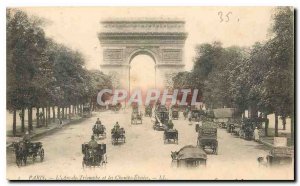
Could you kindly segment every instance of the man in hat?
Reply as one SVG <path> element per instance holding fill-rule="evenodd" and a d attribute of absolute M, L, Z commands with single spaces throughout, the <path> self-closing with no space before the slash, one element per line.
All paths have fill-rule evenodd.
<path fill-rule="evenodd" d="M 30 136 L 28 131 L 26 131 L 25 135 L 23 137 L 23 142 L 28 143 L 30 143 Z"/>
<path fill-rule="evenodd" d="M 98 143 L 96 141 L 94 137 L 94 134 L 93 136 L 92 134 L 91 139 L 88 144 L 89 148 L 94 150 L 98 147 Z"/>

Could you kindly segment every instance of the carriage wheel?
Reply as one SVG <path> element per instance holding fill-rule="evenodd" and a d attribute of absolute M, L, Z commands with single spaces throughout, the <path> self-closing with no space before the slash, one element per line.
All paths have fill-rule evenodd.
<path fill-rule="evenodd" d="M 43 162 L 45 154 L 44 151 L 43 147 L 40 152 L 40 158 L 41 162 Z"/>

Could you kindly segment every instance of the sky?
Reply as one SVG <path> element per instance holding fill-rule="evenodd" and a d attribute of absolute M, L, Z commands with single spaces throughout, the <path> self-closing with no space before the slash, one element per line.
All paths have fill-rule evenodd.
<path fill-rule="evenodd" d="M 195 46 L 204 43 L 218 41 L 222 42 L 224 47 L 235 45 L 239 46 L 248 47 L 258 41 L 262 42 L 269 38 L 268 31 L 271 25 L 271 16 L 273 7 L 117 7 L 27 7 L 22 9 L 30 15 L 38 16 L 46 20 L 44 27 L 45 32 L 47 37 L 53 38 L 54 40 L 82 53 L 86 60 L 86 65 L 87 69 L 100 69 L 102 54 L 102 50 L 97 35 L 101 30 L 100 21 L 109 19 L 144 18 L 170 18 L 181 19 L 186 22 L 185 29 L 188 34 L 184 50 L 184 56 L 185 70 L 191 70 L 193 63 L 193 59 L 195 56 Z M 229 18 L 229 22 L 228 20 L 226 14 Z"/>

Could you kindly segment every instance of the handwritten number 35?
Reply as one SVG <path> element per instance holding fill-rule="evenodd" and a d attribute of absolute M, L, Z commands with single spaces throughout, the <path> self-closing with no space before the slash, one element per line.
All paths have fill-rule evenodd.
<path fill-rule="evenodd" d="M 220 17 L 220 22 L 226 21 L 224 22 L 229 22 L 230 18 L 229 17 L 230 14 L 232 14 L 232 12 L 228 12 L 224 17 L 226 18 L 223 18 L 223 12 L 221 11 L 219 11 L 218 14 Z"/>

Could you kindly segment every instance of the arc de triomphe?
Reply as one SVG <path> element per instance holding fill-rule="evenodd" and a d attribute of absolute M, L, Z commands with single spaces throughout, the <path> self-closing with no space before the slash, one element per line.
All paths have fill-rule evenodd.
<path fill-rule="evenodd" d="M 108 20 L 101 22 L 102 30 L 98 35 L 99 40 L 103 51 L 103 60 L 100 66 L 103 72 L 112 76 L 113 80 L 114 88 L 130 88 L 130 61 L 136 56 L 140 54 L 145 54 L 151 57 L 155 63 L 155 73 L 156 81 L 155 79 L 156 88 L 163 88 L 166 84 L 168 79 L 172 73 L 182 71 L 184 67 L 183 57 L 184 55 L 184 46 L 187 35 L 185 31 L 185 22 L 181 20 Z"/>

